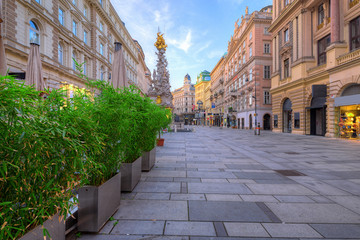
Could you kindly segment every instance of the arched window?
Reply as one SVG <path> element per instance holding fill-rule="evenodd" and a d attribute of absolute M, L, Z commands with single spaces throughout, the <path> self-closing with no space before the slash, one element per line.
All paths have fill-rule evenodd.
<path fill-rule="evenodd" d="M 30 32 L 29 30 L 30 38 L 30 43 L 33 43 L 40 44 L 40 31 L 37 25 L 32 21 L 28 22 L 30 23 Z"/>
<path fill-rule="evenodd" d="M 86 75 L 87 73 L 87 60 L 88 62 L 87 58 L 84 58 L 83 69 L 83 74 Z"/>
<path fill-rule="evenodd" d="M 63 48 L 61 44 L 59 42 L 58 47 L 58 60 L 61 65 L 63 65 Z"/>

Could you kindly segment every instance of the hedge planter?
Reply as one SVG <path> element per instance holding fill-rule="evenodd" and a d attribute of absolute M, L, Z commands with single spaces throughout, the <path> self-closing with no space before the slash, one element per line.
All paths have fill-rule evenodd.
<path fill-rule="evenodd" d="M 151 151 L 147 152 L 144 152 L 142 156 L 142 171 L 150 171 L 154 165 L 155 164 L 156 156 L 156 148 L 154 147 Z"/>
<path fill-rule="evenodd" d="M 78 230 L 84 232 L 98 232 L 111 216 L 113 215 L 120 205 L 120 200 L 121 192 L 119 191 L 121 184 L 121 173 L 119 173 L 113 177 L 100 186 L 86 186 L 79 189 L 78 197 L 79 199 L 79 204 L 78 214 L 79 218 L 78 223 Z"/>
<path fill-rule="evenodd" d="M 65 240 L 65 222 L 64 217 L 59 217 L 58 213 L 51 218 L 46 221 L 45 222 L 43 226 L 37 226 L 37 227 L 20 238 L 20 240 L 44 240 L 44 239 L 48 240 L 52 239 L 55 240 Z M 47 229 L 51 237 L 51 238 L 48 237 L 44 238 L 43 232 L 43 228 Z"/>
<path fill-rule="evenodd" d="M 141 175 L 142 157 L 139 157 L 137 160 L 131 163 L 122 163 L 120 168 L 121 176 L 121 191 L 130 192 L 134 189 L 138 182 L 139 182 Z"/>

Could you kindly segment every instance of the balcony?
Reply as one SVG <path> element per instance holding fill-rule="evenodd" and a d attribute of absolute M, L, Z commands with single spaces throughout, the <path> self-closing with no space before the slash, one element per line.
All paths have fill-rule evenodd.
<path fill-rule="evenodd" d="M 355 60 L 360 58 L 360 49 L 356 50 L 352 52 L 342 55 L 341 56 L 337 58 L 337 61 L 338 65 L 339 65 Z M 359 0 L 356 1 L 359 2 Z"/>
<path fill-rule="evenodd" d="M 354 1 L 350 1 L 349 4 L 349 9 L 350 9 L 359 3 L 359 0 L 352 0 Z"/>

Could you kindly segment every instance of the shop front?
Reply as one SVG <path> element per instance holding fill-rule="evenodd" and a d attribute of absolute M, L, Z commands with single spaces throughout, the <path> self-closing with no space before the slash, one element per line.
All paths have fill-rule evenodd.
<path fill-rule="evenodd" d="M 345 89 L 340 97 L 335 98 L 335 136 L 342 138 L 349 139 L 355 139 L 360 140 L 360 84 L 355 84 Z"/>

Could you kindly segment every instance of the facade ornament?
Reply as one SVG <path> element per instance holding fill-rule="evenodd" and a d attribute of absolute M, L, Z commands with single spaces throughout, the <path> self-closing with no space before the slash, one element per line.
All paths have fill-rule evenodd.
<path fill-rule="evenodd" d="M 248 5 L 245 10 L 245 14 L 248 15 L 249 10 Z"/>

